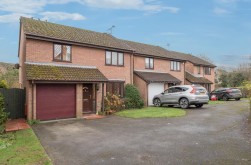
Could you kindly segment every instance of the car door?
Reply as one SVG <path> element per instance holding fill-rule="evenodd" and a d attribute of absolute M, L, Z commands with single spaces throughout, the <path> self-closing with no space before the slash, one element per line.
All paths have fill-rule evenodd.
<path fill-rule="evenodd" d="M 173 95 L 175 91 L 175 88 L 172 87 L 164 91 L 163 97 L 162 98 L 162 102 L 169 103 L 173 103 L 174 102 Z"/>
<path fill-rule="evenodd" d="M 212 96 L 215 95 L 218 99 L 220 96 L 220 90 L 218 89 L 215 90 L 210 93 L 210 100 Z"/>
<path fill-rule="evenodd" d="M 174 90 L 172 97 L 173 103 L 178 103 L 180 98 L 182 95 L 184 91 L 181 87 L 175 87 Z"/>

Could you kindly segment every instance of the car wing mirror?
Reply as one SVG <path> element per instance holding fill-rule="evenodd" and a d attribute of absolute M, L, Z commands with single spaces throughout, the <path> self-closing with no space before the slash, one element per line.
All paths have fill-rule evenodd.
<path fill-rule="evenodd" d="M 160 93 L 163 95 L 164 95 L 164 92 Z"/>

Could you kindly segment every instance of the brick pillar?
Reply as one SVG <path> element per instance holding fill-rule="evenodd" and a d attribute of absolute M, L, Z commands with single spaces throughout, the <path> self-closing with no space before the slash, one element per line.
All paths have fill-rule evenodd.
<path fill-rule="evenodd" d="M 83 106 L 83 84 L 76 84 L 76 118 L 82 118 Z"/>
<path fill-rule="evenodd" d="M 33 119 L 36 119 L 36 84 L 33 84 Z"/>
<path fill-rule="evenodd" d="M 27 119 L 30 120 L 32 119 L 32 85 L 28 80 L 26 83 L 26 106 L 27 110 L 26 108 L 27 114 Z"/>

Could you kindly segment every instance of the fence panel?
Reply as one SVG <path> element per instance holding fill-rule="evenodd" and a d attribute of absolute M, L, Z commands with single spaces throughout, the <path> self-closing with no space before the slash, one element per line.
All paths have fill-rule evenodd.
<path fill-rule="evenodd" d="M 5 111 L 10 113 L 9 118 L 13 119 L 20 118 L 24 118 L 25 116 L 25 90 L 23 89 L 14 88 L 8 89 L 0 88 L 0 93 L 4 96 L 5 102 Z"/>

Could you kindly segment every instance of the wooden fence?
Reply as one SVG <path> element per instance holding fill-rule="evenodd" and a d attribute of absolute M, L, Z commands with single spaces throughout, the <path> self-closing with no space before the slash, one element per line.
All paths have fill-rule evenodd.
<path fill-rule="evenodd" d="M 0 92 L 3 96 L 5 101 L 5 111 L 10 113 L 9 118 L 13 119 L 20 118 L 24 118 L 25 116 L 25 90 L 23 89 L 14 88 L 8 89 L 0 88 Z"/>

